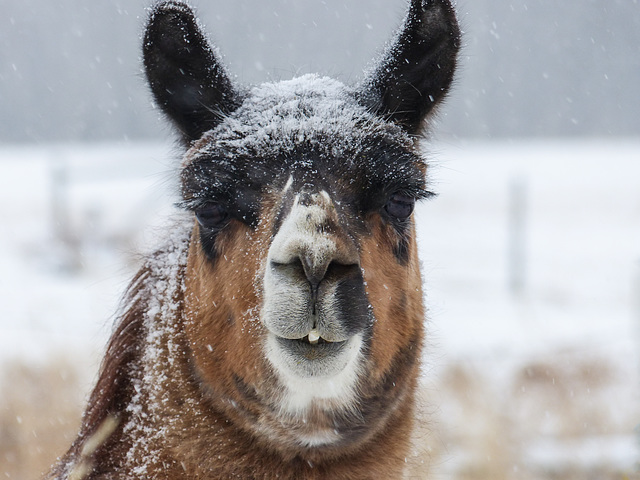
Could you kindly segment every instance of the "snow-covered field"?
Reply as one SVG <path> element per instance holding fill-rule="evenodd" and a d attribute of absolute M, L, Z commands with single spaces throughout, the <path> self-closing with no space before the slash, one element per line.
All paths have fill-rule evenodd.
<path fill-rule="evenodd" d="M 640 140 L 520 141 L 493 143 L 439 143 L 430 148 L 432 188 L 440 195 L 418 207 L 417 222 L 429 313 L 423 396 L 424 431 L 417 443 L 415 476 L 421 478 L 428 462 L 435 478 L 626 478 L 634 476 L 639 446 L 634 430 L 640 419 Z M 0 148 L 0 305 L 0 371 L 20 364 L 36 371 L 61 358 L 78 369 L 77 389 L 88 391 L 109 333 L 119 297 L 143 253 L 163 231 L 166 218 L 176 214 L 173 172 L 179 163 L 170 144 L 101 145 Z M 510 252 L 519 250 L 521 288 L 510 288 Z M 520 230 L 513 235 L 511 229 L 516 185 L 520 201 Z M 0 411 L 12 385 L 0 382 Z M 13 419 L 0 421 L 0 438 L 12 429 Z M 521 238 L 514 248 L 511 237 Z"/>
<path fill-rule="evenodd" d="M 421 208 L 418 223 L 432 343 L 425 359 L 429 387 L 441 426 L 443 454 L 437 468 L 447 479 L 472 469 L 478 478 L 628 478 L 635 472 L 640 438 L 633 431 L 640 421 L 640 140 L 559 141 L 437 145 L 432 178 L 439 197 Z M 511 213 L 513 209 L 514 188 L 517 184 L 525 219 L 521 221 L 523 286 L 520 291 L 510 289 Z"/>

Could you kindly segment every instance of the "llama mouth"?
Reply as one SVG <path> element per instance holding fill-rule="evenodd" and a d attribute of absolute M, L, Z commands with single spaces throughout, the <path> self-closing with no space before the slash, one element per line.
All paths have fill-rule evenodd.
<path fill-rule="evenodd" d="M 267 338 L 267 356 L 271 362 L 282 375 L 290 381 L 297 379 L 324 378 L 334 377 L 345 374 L 345 369 L 350 365 L 354 365 L 360 353 L 362 345 L 362 334 L 357 334 L 343 340 L 331 341 L 319 337 L 316 343 L 310 343 L 308 333 L 305 337 L 294 339 L 281 337 L 270 333 Z M 315 342 L 313 333 L 311 339 Z M 297 385 L 294 390 L 300 389 Z"/>
<path fill-rule="evenodd" d="M 334 343 L 321 337 L 319 332 L 315 329 L 314 329 L 310 331 L 308 335 L 298 340 L 305 342 L 306 340 L 309 344 L 314 345 L 328 343 Z"/>
<path fill-rule="evenodd" d="M 307 336 L 297 339 L 288 339 L 281 337 L 277 338 L 278 343 L 282 349 L 297 358 L 303 358 L 307 360 L 319 360 L 340 354 L 347 341 L 332 342 L 324 339 L 312 331 Z"/>

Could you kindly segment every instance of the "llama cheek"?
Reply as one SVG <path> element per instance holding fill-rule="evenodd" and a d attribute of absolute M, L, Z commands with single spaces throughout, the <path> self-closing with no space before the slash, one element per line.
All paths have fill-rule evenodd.
<path fill-rule="evenodd" d="M 252 382 L 258 377 L 257 370 L 265 370 L 260 361 L 261 353 L 260 340 L 264 335 L 264 329 L 260 327 L 258 311 L 259 293 L 254 286 L 253 273 L 259 260 L 249 249 L 252 244 L 252 237 L 240 233 L 235 250 L 228 250 L 226 245 L 223 253 L 214 265 L 196 248 L 192 248 L 187 274 L 186 331 L 194 353 L 197 367 L 208 383 L 214 384 L 234 372 Z"/>
<path fill-rule="evenodd" d="M 415 335 L 421 339 L 421 333 L 423 317 L 415 312 L 409 312 L 400 308 L 402 304 L 409 302 L 421 304 L 421 298 L 407 297 L 405 288 L 414 281 L 407 273 L 407 269 L 399 264 L 391 253 L 392 247 L 382 227 L 374 230 L 374 234 L 363 242 L 362 266 L 368 295 L 375 319 L 370 349 L 370 356 L 373 368 L 371 374 L 373 379 L 380 380 L 391 368 L 396 352 L 405 348 Z M 380 259 L 379 253 L 381 246 L 385 246 L 390 251 Z"/>

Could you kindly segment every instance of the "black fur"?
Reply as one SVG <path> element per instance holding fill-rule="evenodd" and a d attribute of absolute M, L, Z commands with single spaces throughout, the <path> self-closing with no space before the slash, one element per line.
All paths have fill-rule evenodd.
<path fill-rule="evenodd" d="M 402 126 L 408 132 L 413 134 L 419 131 L 424 119 L 445 96 L 452 81 L 456 65 L 461 33 L 457 23 L 454 10 L 448 0 L 412 0 L 409 12 L 403 28 L 383 61 L 361 88 L 361 101 L 375 112 Z"/>
<path fill-rule="evenodd" d="M 342 317 L 340 321 L 347 329 L 347 335 L 353 335 L 371 327 L 371 319 L 368 298 L 365 290 L 364 281 L 360 268 L 356 267 L 347 277 L 343 275 L 336 289 L 336 311 L 340 312 Z"/>
<path fill-rule="evenodd" d="M 274 235 L 290 209 L 293 201 L 293 192 L 297 192 L 302 185 L 315 191 L 326 190 L 336 202 L 340 219 L 344 229 L 354 233 L 363 233 L 366 227 L 362 220 L 369 213 L 380 212 L 398 233 L 398 249 L 394 253 L 402 265 L 408 260 L 405 235 L 410 222 L 400 222 L 389 217 L 383 209 L 392 193 L 402 192 L 419 199 L 430 195 L 426 188 L 423 174 L 418 170 L 423 160 L 395 145 L 377 145 L 372 138 L 373 148 L 363 148 L 360 152 L 344 155 L 348 158 L 335 158 L 309 151 L 310 147 L 305 146 L 290 155 L 271 157 L 246 157 L 227 151 L 212 155 L 210 151 L 201 158 L 194 159 L 182 172 L 182 191 L 185 207 L 195 210 L 198 205 L 208 202 L 223 204 L 232 218 L 254 228 L 257 224 L 262 195 L 275 186 L 285 185 L 289 172 L 296 172 L 296 179 L 291 189 L 292 194 L 282 199 L 281 209 L 276 219 Z M 219 231 L 208 231 L 201 228 L 201 243 L 208 258 L 215 259 L 215 239 Z M 330 145 L 341 140 L 334 138 L 325 142 Z"/>
<path fill-rule="evenodd" d="M 203 33 L 199 29 L 192 10 L 184 3 L 170 0 L 157 4 L 154 8 L 150 17 L 143 44 L 143 57 L 147 78 L 156 101 L 166 115 L 172 120 L 187 144 L 196 139 L 219 123 L 222 117 L 239 105 L 238 94 L 231 83 Z"/>

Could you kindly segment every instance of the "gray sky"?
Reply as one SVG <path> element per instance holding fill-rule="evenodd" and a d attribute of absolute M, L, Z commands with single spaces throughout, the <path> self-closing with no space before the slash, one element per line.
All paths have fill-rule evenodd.
<path fill-rule="evenodd" d="M 637 135 L 640 131 L 640 96 L 635 92 L 640 82 L 640 6 L 637 0 L 529 0 L 521 2 L 502 0 L 460 0 L 457 8 L 466 35 L 457 83 L 439 118 L 438 135 L 463 137 L 584 136 Z M 152 138 L 166 135 L 167 130 L 152 107 L 140 68 L 140 37 L 149 0 L 114 0 L 88 3 L 81 0 L 5 0 L 0 21 L 0 140 L 4 143 Z M 356 81 L 402 20 L 406 4 L 405 0 L 250 0 L 244 1 L 192 0 L 214 43 L 219 47 L 231 72 L 244 84 L 281 79 L 309 72 L 328 74 L 349 83 Z"/>

